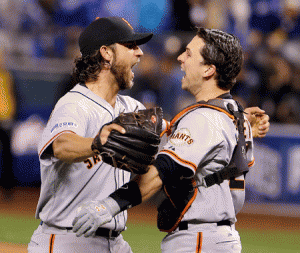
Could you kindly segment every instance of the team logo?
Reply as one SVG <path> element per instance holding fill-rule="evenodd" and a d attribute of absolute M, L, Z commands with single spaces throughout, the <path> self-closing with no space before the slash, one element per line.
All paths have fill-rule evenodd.
<path fill-rule="evenodd" d="M 131 25 L 126 19 L 122 18 L 122 19 L 133 31 L 133 27 Z"/>
<path fill-rule="evenodd" d="M 170 139 L 170 143 L 171 143 L 176 146 L 191 145 L 194 141 L 190 133 L 189 129 L 185 128 L 181 128 L 183 129 L 176 130 L 171 136 Z"/>
<path fill-rule="evenodd" d="M 156 123 L 157 119 L 155 115 L 152 115 L 151 117 L 151 121 L 154 125 Z"/>

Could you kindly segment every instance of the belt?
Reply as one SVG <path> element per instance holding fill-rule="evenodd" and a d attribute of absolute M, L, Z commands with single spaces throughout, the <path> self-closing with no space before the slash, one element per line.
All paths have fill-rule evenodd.
<path fill-rule="evenodd" d="M 188 223 L 187 221 L 183 221 L 179 223 L 179 227 L 178 225 L 179 230 L 188 230 Z M 216 223 L 218 227 L 219 226 L 231 226 L 231 222 L 228 220 L 224 220 L 220 221 Z"/>
<path fill-rule="evenodd" d="M 121 231 L 109 230 L 111 229 L 103 228 L 98 228 L 95 233 L 96 236 L 100 236 L 108 238 L 114 238 L 118 237 L 121 233 Z M 72 227 L 67 227 L 65 228 L 61 228 L 63 229 L 67 229 L 65 230 L 71 231 L 72 229 Z M 43 223 L 43 221 L 41 221 L 40 224 L 41 226 Z"/>

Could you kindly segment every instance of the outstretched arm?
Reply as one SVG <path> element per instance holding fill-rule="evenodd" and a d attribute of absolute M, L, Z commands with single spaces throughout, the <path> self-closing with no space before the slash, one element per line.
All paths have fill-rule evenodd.
<path fill-rule="evenodd" d="M 250 107 L 245 109 L 246 115 L 247 118 L 251 125 L 253 138 L 261 138 L 265 137 L 268 131 L 270 126 L 269 117 L 266 113 L 265 115 L 265 111 L 260 109 L 259 107 Z"/>
<path fill-rule="evenodd" d="M 85 138 L 73 133 L 62 133 L 58 138 L 54 140 L 52 146 L 53 152 L 55 157 L 67 163 L 81 162 L 88 158 L 93 156 L 95 153 L 92 151 L 91 146 L 94 138 Z M 124 133 L 124 128 L 119 125 L 115 124 L 110 124 L 105 126 L 101 129 L 100 138 L 101 144 L 105 143 L 111 131 L 114 130 Z"/>

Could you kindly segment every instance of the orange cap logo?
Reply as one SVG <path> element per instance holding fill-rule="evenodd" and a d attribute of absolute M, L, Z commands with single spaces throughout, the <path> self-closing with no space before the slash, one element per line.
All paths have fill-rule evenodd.
<path fill-rule="evenodd" d="M 126 19 L 122 18 L 122 19 L 133 31 L 133 28 L 130 24 Z"/>

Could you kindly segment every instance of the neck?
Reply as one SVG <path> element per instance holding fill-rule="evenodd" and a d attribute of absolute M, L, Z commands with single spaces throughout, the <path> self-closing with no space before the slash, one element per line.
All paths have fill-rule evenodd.
<path fill-rule="evenodd" d="M 119 87 L 115 79 L 111 74 L 111 73 L 105 71 L 101 71 L 99 75 L 97 80 L 92 82 L 87 82 L 86 85 L 92 92 L 105 100 L 113 107 L 115 106 L 116 98 L 119 91 Z"/>
<path fill-rule="evenodd" d="M 195 98 L 197 102 L 200 101 L 208 101 L 208 100 L 216 98 L 223 94 L 227 93 L 231 90 L 225 90 L 221 89 L 214 83 L 215 84 L 204 85 L 201 87 L 195 95 Z"/>

